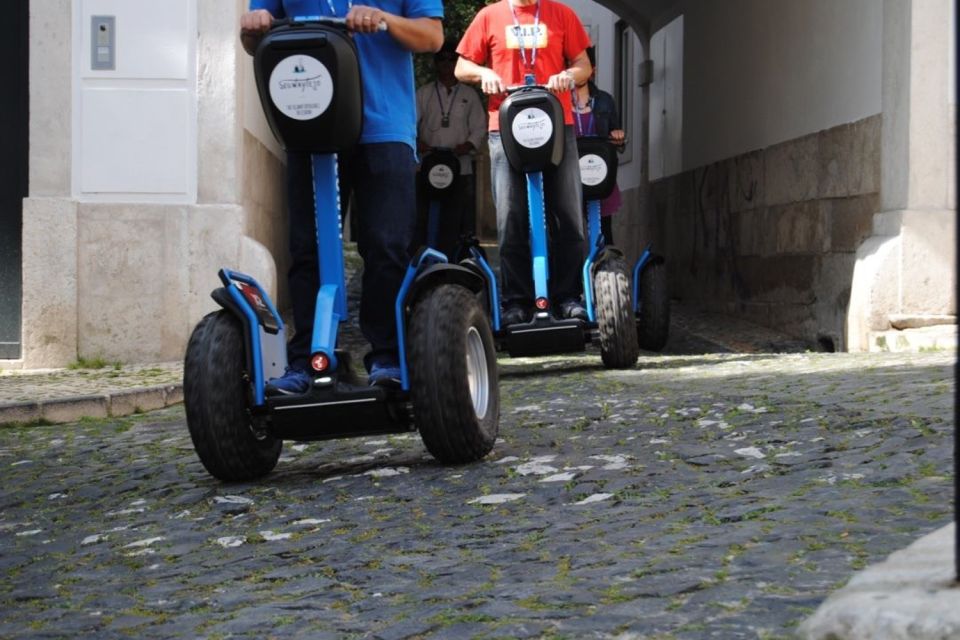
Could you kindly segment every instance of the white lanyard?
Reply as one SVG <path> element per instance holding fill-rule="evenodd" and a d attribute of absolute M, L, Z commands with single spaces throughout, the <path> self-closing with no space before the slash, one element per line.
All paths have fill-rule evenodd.
<path fill-rule="evenodd" d="M 581 118 L 581 108 L 579 102 L 576 86 L 571 92 L 571 96 L 574 108 L 573 110 L 577 120 L 577 132 L 579 136 L 584 135 L 583 124 Z M 594 118 L 593 106 L 594 102 L 594 96 L 591 94 L 585 106 L 590 109 L 591 119 L 595 121 Z"/>
<path fill-rule="evenodd" d="M 513 18 L 514 22 L 514 33 L 517 38 L 519 49 L 524 66 L 528 74 L 533 74 L 537 55 L 537 41 L 539 30 L 540 2 L 537 2 L 534 22 L 533 37 L 530 59 L 528 63 L 526 51 L 525 38 L 515 10 L 512 3 L 508 0 Z"/>
<path fill-rule="evenodd" d="M 337 17 L 337 12 L 333 3 L 333 0 L 326 0 L 332 16 Z M 348 14 L 352 6 L 352 0 L 348 0 Z"/>

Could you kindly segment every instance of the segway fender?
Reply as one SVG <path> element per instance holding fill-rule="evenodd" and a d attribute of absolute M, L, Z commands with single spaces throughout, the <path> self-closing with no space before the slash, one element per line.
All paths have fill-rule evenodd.
<path fill-rule="evenodd" d="M 465 266 L 447 263 L 436 263 L 422 270 L 416 277 L 407 293 L 405 302 L 407 307 L 413 304 L 424 292 L 443 284 L 454 284 L 462 286 L 477 294 L 485 290 L 486 281 L 478 272 Z"/>
<path fill-rule="evenodd" d="M 251 343 L 251 333 L 249 324 L 243 311 L 237 302 L 233 300 L 225 287 L 221 287 L 211 291 L 211 297 L 219 306 L 233 314 L 238 320 L 243 328 L 244 336 L 244 344 L 248 347 L 244 349 L 246 360 L 246 367 L 248 371 L 252 370 L 252 363 L 251 352 L 249 346 Z"/>
<path fill-rule="evenodd" d="M 641 267 L 640 272 L 647 267 L 652 265 L 665 263 L 665 259 L 662 255 L 656 254 L 651 254 L 649 258 L 645 261 Z"/>
<path fill-rule="evenodd" d="M 621 250 L 614 246 L 606 245 L 598 252 L 594 262 L 594 270 L 598 264 L 599 265 L 613 258 L 624 258 L 625 256 Z"/>
<path fill-rule="evenodd" d="M 225 286 L 214 290 L 210 295 L 221 307 L 237 316 L 244 330 L 245 358 L 252 385 L 252 400 L 254 406 L 261 406 L 265 403 L 264 386 L 268 379 L 282 376 L 287 365 L 285 332 L 283 322 L 267 294 L 252 277 L 222 268 L 219 275 Z"/>

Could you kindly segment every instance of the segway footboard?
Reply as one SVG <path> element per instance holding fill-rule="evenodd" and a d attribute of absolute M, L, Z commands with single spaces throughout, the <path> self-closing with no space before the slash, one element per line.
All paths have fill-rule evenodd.
<path fill-rule="evenodd" d="M 409 409 L 408 394 L 379 387 L 357 386 L 331 381 L 325 386 L 316 383 L 307 396 L 281 396 L 268 398 L 265 414 L 269 416 L 269 432 L 276 437 L 289 440 L 312 441 L 409 432 L 414 430 Z"/>
<path fill-rule="evenodd" d="M 499 336 L 500 347 L 513 357 L 528 357 L 584 351 L 586 342 L 590 339 L 587 325 L 579 320 L 557 320 L 544 313 L 542 317 L 536 317 L 530 322 L 508 326 Z"/>

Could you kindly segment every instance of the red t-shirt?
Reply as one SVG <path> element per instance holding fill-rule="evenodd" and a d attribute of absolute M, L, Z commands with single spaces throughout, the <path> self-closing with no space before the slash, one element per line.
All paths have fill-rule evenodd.
<path fill-rule="evenodd" d="M 489 67 L 498 74 L 507 86 L 522 85 L 527 72 L 519 46 L 524 45 L 528 65 L 532 57 L 531 47 L 536 43 L 537 48 L 534 71 L 537 84 L 546 84 L 549 77 L 562 71 L 590 45 L 589 37 L 575 12 L 567 6 L 553 0 L 539 0 L 538 4 L 511 7 L 510 0 L 501 0 L 480 10 L 468 28 L 457 48 L 459 54 L 477 64 Z M 489 96 L 488 105 L 490 132 L 499 130 L 498 110 L 504 96 Z M 565 124 L 573 125 L 570 92 L 558 95 L 565 109 Z M 517 21 L 524 29 L 522 39 L 515 35 L 514 12 Z M 539 27 L 535 33 L 533 29 L 539 7 Z"/>

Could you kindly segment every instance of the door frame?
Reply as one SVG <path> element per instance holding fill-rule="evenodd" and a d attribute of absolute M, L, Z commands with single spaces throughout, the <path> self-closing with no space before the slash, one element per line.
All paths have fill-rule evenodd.
<path fill-rule="evenodd" d="M 12 3 L 8 8 L 9 19 L 4 21 L 6 32 L 0 35 L 0 59 L 9 61 L 12 69 L 14 91 L 7 93 L 0 101 L 0 145 L 4 150 L 0 161 L 0 232 L 9 244 L 3 247 L 0 257 L 0 359 L 18 359 L 22 357 L 22 239 L 23 201 L 28 194 L 29 130 L 29 0 Z"/>

